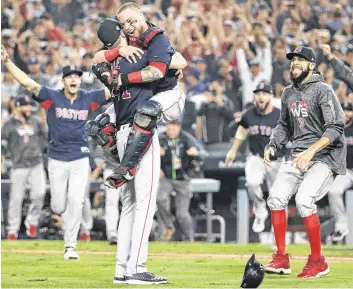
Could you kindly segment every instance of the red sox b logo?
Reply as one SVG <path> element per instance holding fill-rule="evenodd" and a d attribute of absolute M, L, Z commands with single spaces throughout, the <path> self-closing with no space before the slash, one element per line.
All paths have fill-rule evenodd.
<path fill-rule="evenodd" d="M 301 100 L 300 101 L 296 101 L 290 104 L 289 106 L 290 110 L 295 118 L 296 118 L 298 122 L 300 127 L 304 127 L 305 125 L 305 118 L 309 117 L 308 116 L 308 111 L 309 107 L 308 104 Z"/>

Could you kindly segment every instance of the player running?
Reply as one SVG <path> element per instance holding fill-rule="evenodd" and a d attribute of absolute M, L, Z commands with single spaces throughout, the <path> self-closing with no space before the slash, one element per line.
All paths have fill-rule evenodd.
<path fill-rule="evenodd" d="M 342 105 L 346 118 L 346 122 L 344 128 L 344 132 L 346 140 L 347 148 L 347 154 L 346 158 L 347 166 L 346 175 L 341 175 L 337 176 L 332 185 L 328 193 L 330 210 L 333 216 L 335 224 L 334 232 L 331 236 L 333 241 L 337 242 L 342 240 L 347 235 L 349 231 L 348 226 L 348 217 L 344 205 L 343 198 L 344 192 L 353 187 L 353 104 Z"/>
<path fill-rule="evenodd" d="M 265 82 L 260 82 L 254 91 L 255 101 L 255 105 L 244 111 L 237 130 L 232 148 L 227 154 L 225 162 L 228 167 L 235 159 L 237 152 L 241 145 L 249 134 L 249 146 L 250 154 L 246 157 L 245 174 L 249 197 L 253 204 L 253 210 L 255 215 L 255 219 L 252 228 L 254 232 L 259 233 L 265 229 L 265 222 L 268 216 L 266 205 L 261 187 L 262 183 L 266 181 L 268 190 L 270 189 L 274 181 L 278 171 L 284 160 L 284 150 L 280 151 L 272 158 L 273 162 L 266 168 L 263 163 L 263 156 L 265 147 L 269 142 L 272 131 L 276 126 L 280 115 L 280 110 L 272 106 L 273 93 L 271 85 Z"/>
<path fill-rule="evenodd" d="M 16 80 L 30 92 L 33 94 L 33 98 L 41 104 L 47 111 L 47 121 L 49 132 L 49 157 L 48 166 L 51 196 L 51 208 L 57 214 L 62 214 L 64 226 L 64 237 L 65 249 L 64 259 L 78 259 L 79 256 L 76 251 L 77 238 L 82 216 L 82 208 L 90 170 L 89 163 L 89 157 L 88 140 L 84 130 L 89 111 L 97 109 L 99 105 L 105 103 L 110 97 L 110 93 L 108 89 L 103 89 L 88 91 L 80 89 L 82 71 L 74 66 L 67 66 L 63 68 L 63 76 L 62 81 L 64 86 L 64 90 L 56 90 L 40 85 L 30 78 L 11 61 L 3 45 L 1 51 L 1 58 L 3 63 Z"/>
<path fill-rule="evenodd" d="M 291 62 L 291 76 L 293 84 L 286 87 L 281 97 L 282 105 L 280 117 L 278 124 L 272 133 L 270 141 L 265 150 L 264 161 L 267 166 L 271 163 L 270 158 L 275 152 L 283 147 L 288 141 L 292 140 L 292 153 L 289 160 L 282 165 L 275 181 L 270 191 L 270 195 L 267 202 L 270 209 L 277 247 L 277 251 L 273 256 L 271 263 L 264 268 L 267 272 L 291 274 L 289 256 L 285 247 L 285 238 L 287 226 L 286 208 L 291 197 L 295 195 L 296 204 L 299 214 L 303 217 L 310 245 L 311 251 L 306 264 L 301 273 L 296 276 L 300 278 L 314 278 L 329 274 L 329 267 L 324 257 L 321 253 L 320 222 L 317 212 L 315 203 L 327 193 L 337 175 L 345 174 L 346 168 L 346 146 L 343 131 L 345 120 L 344 114 L 337 97 L 331 87 L 325 83 L 321 75 L 314 73 L 315 63 L 315 54 L 311 48 L 301 46 L 286 55 Z"/>

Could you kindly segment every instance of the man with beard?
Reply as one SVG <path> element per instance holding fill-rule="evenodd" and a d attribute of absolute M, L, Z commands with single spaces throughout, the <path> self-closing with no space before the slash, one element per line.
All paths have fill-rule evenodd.
<path fill-rule="evenodd" d="M 276 127 L 280 114 L 280 110 L 272 106 L 273 93 L 271 85 L 266 82 L 260 82 L 254 91 L 255 101 L 255 106 L 252 106 L 244 111 L 238 127 L 233 145 L 226 157 L 225 162 L 228 167 L 235 159 L 237 152 L 249 134 L 249 146 L 250 154 L 246 157 L 245 174 L 249 197 L 253 204 L 253 211 L 255 215 L 255 219 L 252 228 L 254 232 L 259 233 L 265 229 L 265 222 L 268 216 L 268 213 L 261 186 L 265 180 L 268 189 L 270 189 L 276 177 L 278 171 L 284 160 L 284 151 L 280 151 L 276 156 L 272 158 L 273 161 L 270 166 L 265 167 L 262 160 L 264 153 L 265 146 L 268 144 L 272 130 Z"/>
<path fill-rule="evenodd" d="M 84 128 L 87 121 L 89 111 L 93 111 L 110 98 L 110 91 L 107 89 L 103 89 L 88 91 L 80 89 L 82 72 L 80 69 L 72 65 L 63 67 L 62 81 L 64 88 L 60 90 L 53 89 L 39 84 L 22 71 L 11 61 L 9 56 L 4 47 L 2 45 L 1 50 L 1 60 L 15 79 L 31 93 L 33 98 L 40 103 L 41 107 L 45 108 L 47 112 L 47 121 L 49 133 L 49 149 L 48 170 L 50 183 L 51 201 L 51 208 L 57 215 L 62 215 L 64 227 L 65 260 L 80 259 L 76 251 L 77 237 L 82 217 L 82 211 L 86 187 L 89 180 L 89 173 L 90 169 L 89 160 L 89 156 L 88 139 L 85 133 Z"/>
<path fill-rule="evenodd" d="M 332 185 L 328 194 L 329 200 L 330 210 L 335 222 L 335 226 L 333 234 L 331 236 L 333 241 L 337 242 L 342 240 L 347 235 L 349 231 L 348 226 L 348 217 L 344 205 L 343 198 L 344 192 L 353 187 L 353 104 L 342 105 L 346 118 L 346 122 L 344 128 L 344 133 L 346 138 L 347 150 L 347 154 L 346 158 L 347 164 L 347 168 L 346 175 L 341 175 L 337 177 Z"/>
<path fill-rule="evenodd" d="M 325 83 L 322 76 L 314 72 L 316 57 L 311 48 L 301 46 L 285 56 L 291 61 L 290 74 L 293 83 L 284 89 L 281 99 L 282 103 L 279 121 L 271 136 L 270 141 L 265 150 L 264 159 L 266 166 L 271 164 L 270 158 L 289 141 L 292 141 L 292 150 L 289 159 L 281 166 L 270 192 L 267 202 L 271 212 L 271 219 L 275 235 L 277 250 L 270 264 L 265 267 L 266 272 L 291 274 L 289 255 L 286 250 L 285 241 L 287 226 L 286 208 L 291 197 L 295 195 L 296 206 L 299 213 L 303 218 L 310 245 L 311 253 L 306 264 L 298 278 L 313 278 L 320 277 L 329 273 L 329 268 L 321 251 L 320 223 L 315 203 L 327 193 L 337 175 L 344 175 L 346 171 L 346 146 L 343 132 L 345 120 L 344 113 L 336 95 L 330 86 Z"/>
<path fill-rule="evenodd" d="M 32 107 L 28 95 L 15 99 L 14 104 L 14 112 L 12 116 L 4 125 L 2 129 L 1 136 L 2 141 L 1 145 L 2 163 L 7 156 L 12 160 L 13 166 L 11 172 L 11 189 L 9 201 L 8 216 L 8 240 L 17 240 L 22 218 L 22 204 L 27 184 L 30 186 L 30 194 L 31 202 L 25 222 L 26 229 L 26 234 L 33 239 L 38 237 L 37 227 L 43 205 L 46 189 L 46 181 L 41 149 L 39 145 L 40 139 L 45 133 L 44 127 L 39 118 L 32 116 Z"/>

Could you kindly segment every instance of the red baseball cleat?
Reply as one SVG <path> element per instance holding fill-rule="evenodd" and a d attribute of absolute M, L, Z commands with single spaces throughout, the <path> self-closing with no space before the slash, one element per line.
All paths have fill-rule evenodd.
<path fill-rule="evenodd" d="M 37 228 L 36 226 L 32 224 L 27 224 L 26 222 L 25 226 L 26 224 L 26 232 L 27 236 L 31 237 L 32 238 L 37 238 L 38 232 L 37 233 Z"/>
<path fill-rule="evenodd" d="M 322 255 L 320 259 L 313 259 L 311 255 L 309 255 L 308 260 L 306 264 L 301 273 L 296 276 L 299 278 L 317 278 L 328 274 L 329 272 L 329 268 L 327 263 L 325 260 L 324 255 L 323 257 Z"/>
<path fill-rule="evenodd" d="M 283 255 L 283 254 L 276 252 L 272 257 L 272 261 L 266 266 L 265 267 L 265 272 L 268 273 L 286 274 L 290 274 L 291 272 L 289 257 L 289 254 L 287 253 Z"/>
<path fill-rule="evenodd" d="M 15 233 L 8 233 L 7 239 L 12 241 L 17 240 L 17 234 Z"/>
<path fill-rule="evenodd" d="M 81 232 L 79 238 L 81 241 L 87 241 L 87 242 L 91 240 L 90 237 L 90 232 Z"/>

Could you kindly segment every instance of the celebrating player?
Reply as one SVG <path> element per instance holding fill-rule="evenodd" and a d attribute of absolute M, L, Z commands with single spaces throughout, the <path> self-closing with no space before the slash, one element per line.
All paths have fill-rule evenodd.
<path fill-rule="evenodd" d="M 110 38 L 110 47 L 116 43 L 112 39 L 112 31 L 117 31 L 121 26 L 125 34 L 121 34 L 123 38 L 126 33 L 130 45 L 139 46 L 144 49 L 148 49 L 144 53 L 143 65 L 140 70 L 129 74 L 122 74 L 118 76 L 118 85 L 123 87 L 158 81 L 154 90 L 155 95 L 147 105 L 149 106 L 148 110 L 152 109 L 158 114 L 154 117 L 160 118 L 165 122 L 171 121 L 177 119 L 180 115 L 184 107 L 185 101 L 185 96 L 177 84 L 176 70 L 167 70 L 170 66 L 171 56 L 175 53 L 165 33 L 161 30 L 146 22 L 141 10 L 137 4 L 129 2 L 121 6 L 117 13 L 118 23 L 112 24 L 114 19 L 102 23 L 98 35 L 103 43 L 102 38 Z M 151 137 L 149 130 L 142 131 L 140 130 L 136 137 L 135 129 L 133 129 L 129 139 L 134 139 L 141 144 L 137 148 L 129 141 L 125 156 L 121 161 L 121 164 L 108 179 L 108 184 L 114 187 L 118 187 L 131 180 L 134 176 L 139 157 L 149 148 Z M 96 54 L 95 60 L 104 61 L 111 61 L 120 55 L 121 48 L 117 47 L 105 52 L 101 52 L 99 58 Z M 187 65 L 183 58 L 181 69 Z M 115 29 L 109 29 L 109 25 L 113 25 Z M 131 51 L 136 51 L 134 46 Z M 109 34 L 105 36 L 104 31 Z"/>
<path fill-rule="evenodd" d="M 286 208 L 291 197 L 296 194 L 296 205 L 299 213 L 303 218 L 310 245 L 311 251 L 306 264 L 298 278 L 314 278 L 328 274 L 329 268 L 321 251 L 320 222 L 317 212 L 315 203 L 327 193 L 337 175 L 345 174 L 346 168 L 346 146 L 343 133 L 345 119 L 343 111 L 337 97 L 331 87 L 325 83 L 322 76 L 314 72 L 316 58 L 312 48 L 302 46 L 287 54 L 287 58 L 291 61 L 290 71 L 293 84 L 287 86 L 284 90 L 281 98 L 282 104 L 280 118 L 277 125 L 272 134 L 264 154 L 264 161 L 267 166 L 271 163 L 270 158 L 275 152 L 283 147 L 288 141 L 292 140 L 292 154 L 289 160 L 282 165 L 271 189 L 267 203 L 270 209 L 277 247 L 277 251 L 269 265 L 264 268 L 268 272 L 289 274 L 291 271 L 289 257 L 285 247 L 285 238 L 287 227 Z"/>
<path fill-rule="evenodd" d="M 334 232 L 331 236 L 333 241 L 341 241 L 347 235 L 349 231 L 348 226 L 348 217 L 344 206 L 343 197 L 344 192 L 353 186 L 353 104 L 345 105 L 344 104 L 343 109 L 346 116 L 346 122 L 344 128 L 344 133 L 346 138 L 347 150 L 347 158 L 346 156 L 347 166 L 346 175 L 341 175 L 337 176 L 332 185 L 328 193 L 330 210 L 333 216 L 335 224 Z"/>
<path fill-rule="evenodd" d="M 15 79 L 29 91 L 33 94 L 33 98 L 39 102 L 47 111 L 47 121 L 50 139 L 48 168 L 49 174 L 51 197 L 51 206 L 53 211 L 57 214 L 62 214 L 64 226 L 65 259 L 78 259 L 79 256 L 76 251 L 77 237 L 81 221 L 84 197 L 89 175 L 89 153 L 87 137 L 84 132 L 84 128 L 87 118 L 89 110 L 93 110 L 110 98 L 110 93 L 108 89 L 103 89 L 90 91 L 80 90 L 81 79 L 82 71 L 74 66 L 67 66 L 63 68 L 63 76 L 62 81 L 64 86 L 64 90 L 56 90 L 40 85 L 30 78 L 11 61 L 3 45 L 1 51 L 1 59 Z"/>
<path fill-rule="evenodd" d="M 254 232 L 259 233 L 265 229 L 265 222 L 268 216 L 268 212 L 266 206 L 266 202 L 263 197 L 261 185 L 265 179 L 268 189 L 270 189 L 274 181 L 278 171 L 284 160 L 284 151 L 279 152 L 276 156 L 276 160 L 272 158 L 273 161 L 270 166 L 265 167 L 262 160 L 265 147 L 268 144 L 272 131 L 275 127 L 279 118 L 280 110 L 271 105 L 273 94 L 271 85 L 265 82 L 260 82 L 254 91 L 255 99 L 255 106 L 251 107 L 244 112 L 235 136 L 235 140 L 231 149 L 228 153 L 225 160 L 226 165 L 229 166 L 235 159 L 238 150 L 249 133 L 249 144 L 250 154 L 247 158 L 245 168 L 245 174 L 249 197 L 252 201 L 255 218 L 252 228 Z"/>
<path fill-rule="evenodd" d="M 31 115 L 32 109 L 29 98 L 26 96 L 15 99 L 14 104 L 14 111 L 13 115 L 4 125 L 1 132 L 1 136 L 2 140 L 1 144 L 2 162 L 8 153 L 13 163 L 11 174 L 11 190 L 9 202 L 8 217 L 8 240 L 17 240 L 22 218 L 22 204 L 26 188 L 26 184 L 30 184 L 30 192 L 31 204 L 25 221 L 26 231 L 27 235 L 32 238 L 37 238 L 37 227 L 44 200 L 46 189 L 46 181 L 41 149 L 39 144 L 40 138 L 45 132 L 44 126 L 39 119 Z"/>

